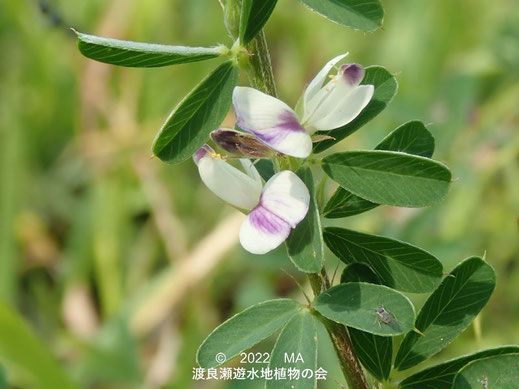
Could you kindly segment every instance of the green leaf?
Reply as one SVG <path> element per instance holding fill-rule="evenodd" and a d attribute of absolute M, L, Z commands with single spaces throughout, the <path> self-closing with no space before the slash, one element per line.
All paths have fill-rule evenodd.
<path fill-rule="evenodd" d="M 395 361 L 395 368 L 402 370 L 412 367 L 440 351 L 459 335 L 462 331 L 466 329 L 490 298 L 495 286 L 495 272 L 489 264 L 479 257 L 470 257 L 461 262 L 442 282 L 425 303 L 417 317 L 416 326 L 425 336 L 412 332 L 406 335 L 400 346 Z"/>
<path fill-rule="evenodd" d="M 414 120 L 402 124 L 385 137 L 375 148 L 375 150 L 380 150 L 397 151 L 429 158 L 433 155 L 435 144 L 434 138 L 421 121 Z"/>
<path fill-rule="evenodd" d="M 76 32 L 78 40 L 78 48 L 83 55 L 91 59 L 110 64 L 129 67 L 159 67 L 178 64 L 201 61 L 217 57 L 223 55 L 227 49 L 223 46 L 211 47 L 197 47 L 175 46 L 128 41 L 101 37 Z"/>
<path fill-rule="evenodd" d="M 425 369 L 408 377 L 400 383 L 400 388 L 405 389 L 451 389 L 456 373 L 470 362 L 492 356 L 515 353 L 519 353 L 519 346 L 503 346 L 484 350 L 447 361 L 442 363 Z"/>
<path fill-rule="evenodd" d="M 365 68 L 366 72 L 364 78 L 361 84 L 366 85 L 374 85 L 375 90 L 372 98 L 368 105 L 363 110 L 353 121 L 342 127 L 331 131 L 322 132 L 318 132 L 318 134 L 328 135 L 334 138 L 333 140 L 324 140 L 314 145 L 314 153 L 319 153 L 327 149 L 356 131 L 384 110 L 396 93 L 398 86 L 395 77 L 384 68 L 380 66 L 370 66 Z"/>
<path fill-rule="evenodd" d="M 348 329 L 354 348 L 361 363 L 377 380 L 382 381 L 387 380 L 391 372 L 392 356 L 392 339 L 391 337 L 375 335 L 349 327 Z"/>
<path fill-rule="evenodd" d="M 391 370 L 392 354 L 392 338 L 388 337 L 375 335 L 349 327 L 348 331 L 358 357 L 363 366 L 375 377 L 380 381 L 386 380 L 389 376 Z M 366 282 L 376 284 L 380 284 L 378 277 L 369 266 L 359 262 L 346 266 L 341 276 L 341 283 L 350 282 Z"/>
<path fill-rule="evenodd" d="M 310 369 L 313 373 L 311 378 L 300 378 L 297 382 L 297 388 L 306 389 L 304 388 L 312 389 L 316 387 L 315 371 L 317 368 L 317 337 L 314 319 L 308 311 L 304 310 L 293 316 L 283 329 L 280 334 L 272 351 L 269 366 L 271 370 L 278 368 L 283 368 L 287 369 L 292 368 L 298 369 L 302 372 L 303 370 Z M 289 380 L 279 380 L 274 379 L 266 381 L 266 388 L 271 389 L 290 389 L 294 387 L 294 382 Z M 285 355 L 287 355 L 291 362 L 285 362 Z M 298 358 L 299 354 L 301 358 Z"/>
<path fill-rule="evenodd" d="M 296 267 L 303 272 L 312 273 L 320 272 L 323 265 L 324 257 L 324 247 L 321 224 L 318 207 L 316 202 L 312 171 L 308 167 L 297 170 L 297 174 L 302 180 L 308 188 L 310 195 L 310 201 L 308 213 L 292 232 L 286 242 L 289 257 Z"/>
<path fill-rule="evenodd" d="M 377 29 L 382 25 L 384 11 L 379 0 L 299 0 L 305 5 L 314 12 L 321 15 L 330 20 L 339 24 L 361 30 L 370 31 Z"/>
<path fill-rule="evenodd" d="M 172 163 L 181 162 L 189 158 L 207 141 L 210 132 L 216 129 L 221 123 L 227 114 L 231 104 L 232 91 L 237 82 L 238 71 L 231 61 L 222 64 L 196 86 L 176 107 L 165 122 L 154 140 L 153 153 L 165 162 Z"/>
<path fill-rule="evenodd" d="M 201 367 L 205 368 L 216 367 L 231 359 L 243 351 L 253 346 L 270 335 L 285 324 L 288 320 L 302 308 L 300 304 L 290 299 L 277 299 L 263 302 L 250 307 L 230 318 L 215 329 L 204 341 L 201 345 L 197 353 L 197 361 Z"/>
<path fill-rule="evenodd" d="M 413 328 L 415 314 L 413 306 L 407 297 L 400 293 L 385 286 L 362 283 L 345 283 L 333 287 L 325 291 L 315 299 L 314 304 L 315 309 L 324 316 L 333 321 L 374 334 L 385 336 L 392 336 L 402 334 Z M 377 309 L 384 309 L 387 314 L 387 320 L 381 318 L 377 313 Z"/>
<path fill-rule="evenodd" d="M 442 275 L 442 264 L 438 259 L 425 250 L 401 241 L 381 236 L 368 234 L 346 229 L 334 227 L 324 228 L 323 234 L 325 243 L 338 258 L 347 264 L 359 262 L 368 264 L 383 284 L 398 290 L 414 293 L 420 293 L 432 291 L 440 282 Z"/>
<path fill-rule="evenodd" d="M 276 5 L 277 0 L 243 0 L 241 17 L 240 22 L 240 43 L 244 46 L 248 44 L 260 31 L 266 23 L 271 15 Z"/>
<path fill-rule="evenodd" d="M 323 216 L 327 218 L 340 218 L 352 216 L 368 211 L 379 206 L 379 204 L 374 203 L 357 196 L 341 187 L 338 187 L 337 189 L 325 206 L 323 210 Z"/>
<path fill-rule="evenodd" d="M 511 354 L 507 355 L 494 356 L 471 362 L 456 374 L 452 388 L 461 389 L 484 389 L 491 388 L 502 389 L 517 388 L 519 381 L 519 354 Z"/>
<path fill-rule="evenodd" d="M 422 122 L 416 120 L 405 123 L 398 127 L 382 140 L 375 148 L 375 150 L 380 150 L 397 151 L 429 158 L 433 155 L 435 145 L 433 136 L 426 128 Z M 354 195 L 343 188 L 339 187 L 326 205 L 323 212 L 323 216 L 327 218 L 339 218 L 353 216 L 371 210 L 379 205 Z"/>
<path fill-rule="evenodd" d="M 252 162 L 256 163 L 255 164 L 255 166 L 258 171 L 265 182 L 269 180 L 275 173 L 275 169 L 272 160 L 266 159 L 259 159 Z"/>
<path fill-rule="evenodd" d="M 345 267 L 341 275 L 340 281 L 341 283 L 352 282 L 366 282 L 376 284 L 381 284 L 380 280 L 378 277 L 369 266 L 360 262 L 350 264 Z"/>
<path fill-rule="evenodd" d="M 67 389 L 72 389 L 77 388 L 62 369 L 58 363 L 41 342 L 27 326 L 20 316 L 4 302 L 0 299 L 0 360 L 7 362 L 21 372 L 26 379 L 32 383 L 31 388 L 52 389 L 60 388 Z"/>
<path fill-rule="evenodd" d="M 451 178 L 451 173 L 445 165 L 430 159 L 398 152 L 378 151 L 350 151 L 333 154 L 323 158 L 323 170 L 342 187 L 358 196 L 375 203 L 406 207 L 423 207 L 441 200 L 447 194 Z"/>

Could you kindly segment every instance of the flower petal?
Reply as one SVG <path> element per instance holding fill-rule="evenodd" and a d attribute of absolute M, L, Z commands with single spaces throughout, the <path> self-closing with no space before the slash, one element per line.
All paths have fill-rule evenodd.
<path fill-rule="evenodd" d="M 247 210 L 253 209 L 258 203 L 261 195 L 262 183 L 258 172 L 253 166 L 247 167 L 247 175 L 220 158 L 212 156 L 210 152 L 203 153 L 201 149 L 193 156 L 197 164 L 200 176 L 205 185 L 214 193 L 223 200 L 240 209 Z M 210 150 L 209 146 L 205 146 L 204 149 L 208 148 Z"/>
<path fill-rule="evenodd" d="M 254 254 L 264 254 L 274 249 L 287 239 L 291 230 L 290 225 L 280 218 L 259 204 L 258 206 L 251 211 L 241 225 L 239 236 L 240 242 L 244 249 Z"/>
<path fill-rule="evenodd" d="M 295 173 L 286 170 L 273 175 L 266 184 L 261 195 L 260 205 L 286 222 L 294 229 L 304 218 L 308 211 L 310 198 L 309 191 L 304 183 Z"/>
<path fill-rule="evenodd" d="M 327 84 L 325 88 L 321 89 L 315 99 L 319 98 L 320 102 L 316 109 L 305 119 L 307 124 L 307 129 L 311 134 L 318 130 L 330 130 L 339 127 L 348 123 L 356 117 L 369 101 L 373 94 L 373 87 L 359 86 L 364 76 L 365 72 L 364 68 L 360 65 L 356 64 L 346 64 L 341 66 L 338 74 L 334 80 Z M 361 108 L 357 109 L 360 104 Z"/>
<path fill-rule="evenodd" d="M 210 154 L 210 153 L 215 154 L 216 154 L 215 151 L 208 145 L 206 144 L 199 149 L 193 154 L 193 159 L 196 165 L 197 164 L 198 166 L 198 163 L 200 160 L 202 158 Z"/>
<path fill-rule="evenodd" d="M 236 125 L 244 130 L 253 134 L 264 143 L 275 150 L 288 155 L 300 158 L 305 158 L 311 153 L 312 147 L 311 139 L 299 122 L 295 113 L 287 104 L 273 97 L 263 93 L 255 89 L 246 87 L 235 87 L 233 94 L 233 103 L 235 112 L 238 120 Z"/>
<path fill-rule="evenodd" d="M 261 188 L 263 187 L 263 182 L 260 174 L 256 168 L 251 160 L 245 158 L 241 158 L 240 162 L 246 174 L 256 182 L 260 189 Z"/>
<path fill-rule="evenodd" d="M 304 105 L 304 112 L 311 112 L 317 107 L 318 101 L 312 99 L 319 91 L 322 87 L 327 78 L 328 74 L 333 67 L 340 61 L 350 53 L 345 53 L 335 57 L 326 64 L 313 79 L 308 85 L 304 93 L 303 101 Z"/>
<path fill-rule="evenodd" d="M 341 80 L 344 82 L 348 83 L 351 87 L 355 87 L 359 85 L 363 79 L 365 74 L 365 70 L 363 66 L 358 64 L 352 63 L 350 64 L 345 64 L 341 66 L 338 77 L 342 75 Z"/>
<path fill-rule="evenodd" d="M 297 175 L 290 171 L 283 171 L 276 174 L 267 182 L 261 195 L 260 203 L 249 214 L 240 229 L 240 241 L 243 247 L 248 251 L 255 254 L 263 254 L 279 246 L 289 236 L 291 228 L 295 228 L 298 223 L 302 221 L 308 212 L 310 196 L 308 190 L 303 182 Z"/>
<path fill-rule="evenodd" d="M 323 130 L 323 131 L 335 129 L 343 126 L 347 124 L 357 117 L 370 101 L 374 93 L 374 89 L 373 85 L 362 85 L 357 87 L 345 98 L 334 109 L 321 119 L 312 123 L 312 126 L 317 130 Z"/>

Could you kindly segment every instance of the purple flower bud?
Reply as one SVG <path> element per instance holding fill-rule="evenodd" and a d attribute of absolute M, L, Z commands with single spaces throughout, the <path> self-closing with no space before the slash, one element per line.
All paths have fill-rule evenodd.
<path fill-rule="evenodd" d="M 271 149 L 260 141 L 253 135 L 229 129 L 219 129 L 214 131 L 210 135 L 214 142 L 218 144 L 223 149 L 229 153 L 238 156 L 250 158 L 273 158 L 281 155 L 281 154 Z"/>

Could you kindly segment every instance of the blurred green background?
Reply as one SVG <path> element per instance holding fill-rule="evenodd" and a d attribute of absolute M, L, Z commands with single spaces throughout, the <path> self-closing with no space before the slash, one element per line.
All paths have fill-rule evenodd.
<path fill-rule="evenodd" d="M 150 158 L 153 136 L 174 106 L 219 60 L 155 69 L 124 69 L 90 61 L 79 55 L 69 25 L 83 32 L 130 40 L 191 45 L 231 44 L 223 26 L 221 9 L 217 0 L 54 0 L 44 4 L 35 0 L 2 0 L 0 8 L 0 389 L 5 381 L 15 388 L 261 388 L 258 382 L 192 381 L 196 349 L 208 333 L 226 318 L 252 304 L 276 296 L 289 296 L 304 301 L 293 280 L 279 269 L 284 268 L 304 283 L 306 278 L 292 267 L 282 249 L 265 256 L 250 256 L 236 244 L 240 218 L 204 187 L 191 160 L 172 167 Z M 295 0 L 281 0 L 266 27 L 280 97 L 292 105 L 319 68 L 331 57 L 349 50 L 348 61 L 383 65 L 398 76 L 399 92 L 386 110 L 360 131 L 342 142 L 336 149 L 371 148 L 393 128 L 411 119 L 422 119 L 436 137 L 435 158 L 448 164 L 457 178 L 446 201 L 427 209 L 399 209 L 385 206 L 349 219 L 325 221 L 325 225 L 342 225 L 407 241 L 429 250 L 443 261 L 446 272 L 468 255 L 484 255 L 497 271 L 497 289 L 477 322 L 441 353 L 416 368 L 488 346 L 519 343 L 519 237 L 519 6 L 516 0 L 384 0 L 386 15 L 383 29 L 367 34 L 333 24 L 312 13 Z M 330 373 L 322 388 L 337 388 L 344 383 L 325 333 L 320 332 L 320 364 Z M 339 261 L 329 253 L 327 265 L 331 274 Z M 268 351 L 274 342 L 271 338 L 256 349 Z M 419 307 L 427 296 L 410 296 Z"/>

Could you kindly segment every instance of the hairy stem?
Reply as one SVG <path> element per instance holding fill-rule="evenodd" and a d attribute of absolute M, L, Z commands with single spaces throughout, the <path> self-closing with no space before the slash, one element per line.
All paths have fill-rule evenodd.
<path fill-rule="evenodd" d="M 363 370 L 353 349 L 352 343 L 346 328 L 342 325 L 331 321 L 321 316 L 320 319 L 325 326 L 327 330 L 339 360 L 341 368 L 350 389 L 369 389 Z"/>
<path fill-rule="evenodd" d="M 250 54 L 247 72 L 251 86 L 272 96 L 277 97 L 277 92 L 274 79 L 270 55 L 265 36 L 263 30 L 247 45 L 247 49 Z"/>

